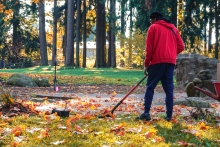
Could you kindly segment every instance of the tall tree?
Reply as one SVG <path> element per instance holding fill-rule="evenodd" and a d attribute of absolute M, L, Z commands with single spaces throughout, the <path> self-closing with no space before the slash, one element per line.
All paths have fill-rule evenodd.
<path fill-rule="evenodd" d="M 121 6 L 121 12 L 120 10 L 121 15 L 120 19 L 121 21 L 121 25 L 120 27 L 121 31 L 121 35 L 123 36 L 120 40 L 120 41 L 121 55 L 123 59 L 125 55 L 125 51 L 124 49 L 125 41 L 124 41 L 126 26 L 125 16 L 126 6 L 125 8 L 127 0 L 121 0 L 120 4 Z M 121 59 L 120 62 L 120 66 L 124 66 L 125 65 L 124 60 Z"/>
<path fill-rule="evenodd" d="M 81 0 L 77 0 L 77 12 L 76 27 L 76 67 L 79 67 L 80 63 L 79 62 L 79 55 L 80 47 L 79 49 L 80 45 L 80 36 L 81 22 L 82 18 L 81 20 Z"/>
<path fill-rule="evenodd" d="M 121 22 L 121 33 L 124 37 L 125 35 L 126 26 L 125 15 L 125 10 L 126 12 L 125 5 L 127 0 L 121 0 L 121 4 L 120 2 L 121 8 L 121 12 L 120 10 L 121 16 L 120 18 Z M 124 47 L 124 43 L 123 38 L 120 43 L 122 49 Z"/>
<path fill-rule="evenodd" d="M 96 64 L 95 62 L 97 68 L 104 67 L 106 66 L 105 55 L 105 44 L 106 40 L 105 33 L 106 32 L 105 29 L 106 20 L 105 19 L 105 0 L 99 1 L 101 0 L 96 0 L 97 7 L 96 12 L 97 17 L 96 18 Z"/>
<path fill-rule="evenodd" d="M 207 49 L 207 30 L 208 18 L 207 9 L 207 5 L 208 5 L 206 0 L 204 0 L 203 4 L 204 4 L 203 8 L 204 20 L 203 26 L 204 32 L 204 50 L 206 53 Z"/>
<path fill-rule="evenodd" d="M 130 40 L 132 40 L 133 28 L 133 0 L 129 0 L 129 14 L 130 12 L 129 16 L 130 20 L 129 21 L 130 25 L 129 32 L 129 36 Z M 129 49 L 128 54 L 128 66 L 131 66 L 132 62 L 132 53 L 133 55 L 132 48 L 132 44 L 129 44 L 129 46 L 128 51 Z"/>
<path fill-rule="evenodd" d="M 212 34 L 213 30 L 212 32 L 213 26 L 213 10 L 212 10 L 214 6 L 213 3 L 210 3 L 209 10 L 209 28 L 208 32 L 209 30 L 208 41 L 208 52 L 211 52 L 212 48 Z"/>
<path fill-rule="evenodd" d="M 47 66 L 48 64 L 47 48 L 46 45 L 46 39 L 45 24 L 45 9 L 44 0 L 40 0 L 39 3 L 39 32 L 40 46 L 40 50 L 41 62 L 41 66 Z"/>
<path fill-rule="evenodd" d="M 177 0 L 170 0 L 170 2 L 172 5 L 170 7 L 170 11 L 168 11 L 168 15 L 169 15 L 172 22 L 176 27 L 177 25 L 177 6 L 178 8 L 177 4 Z"/>
<path fill-rule="evenodd" d="M 116 54 L 115 39 L 115 35 L 116 29 L 114 28 L 116 28 L 115 24 L 116 20 L 116 8 L 115 10 L 116 5 L 116 1 L 114 0 L 110 0 L 110 17 L 111 15 L 110 20 L 110 42 L 109 42 L 111 50 L 111 67 L 115 68 L 116 66 Z"/>
<path fill-rule="evenodd" d="M 68 0 L 67 17 L 67 45 L 65 55 L 66 59 L 65 57 L 65 66 L 74 66 L 74 23 L 75 7 L 75 0 Z"/>
<path fill-rule="evenodd" d="M 51 63 L 53 67 L 55 65 L 57 61 L 56 60 L 57 43 L 57 16 L 58 18 L 57 13 L 58 13 L 57 6 L 57 0 L 54 0 L 54 5 L 53 20 L 53 40 L 52 55 L 52 63 Z"/>
<path fill-rule="evenodd" d="M 0 45 L 1 43 L 0 50 L 0 56 L 1 60 L 5 60 L 8 54 L 7 55 L 8 46 L 7 39 L 8 41 L 8 36 L 7 32 L 9 32 L 10 28 L 10 26 L 9 21 L 4 21 L 6 20 L 5 18 L 7 17 L 3 12 L 6 2 L 5 1 L 2 3 L 0 3 L 0 11 L 1 9 L 0 16 L 0 29 L 1 27 L 0 32 Z M 7 8 L 7 7 L 5 8 L 6 10 Z"/>
<path fill-rule="evenodd" d="M 218 59 L 219 49 L 219 31 L 220 25 L 219 27 L 220 22 L 219 24 L 219 19 L 220 5 L 218 0 L 215 0 L 215 34 L 216 32 L 215 37 L 216 42 L 215 45 L 215 58 Z"/>
<path fill-rule="evenodd" d="M 67 41 L 67 14 L 68 0 L 65 0 L 65 5 L 66 7 L 64 11 L 64 34 L 62 39 L 64 39 L 62 41 L 63 55 L 65 57 L 65 62 L 66 60 L 66 59 L 65 55 L 66 55 Z"/>
<path fill-rule="evenodd" d="M 19 62 L 19 57 L 20 59 L 19 55 L 21 48 L 22 43 L 20 42 L 22 42 L 21 37 L 20 27 L 20 23 L 19 14 L 21 5 L 19 1 L 20 0 L 14 0 L 11 2 L 15 4 L 12 6 L 14 11 L 12 20 L 13 32 L 12 43 L 12 47 L 11 49 L 12 53 L 10 58 L 12 62 Z"/>
<path fill-rule="evenodd" d="M 87 37 L 86 24 L 87 20 L 86 22 L 86 11 L 87 13 L 86 8 L 86 0 L 83 0 L 83 62 L 82 67 L 84 67 L 85 69 L 86 65 L 86 56 L 87 52 L 86 47 L 86 41 Z"/>

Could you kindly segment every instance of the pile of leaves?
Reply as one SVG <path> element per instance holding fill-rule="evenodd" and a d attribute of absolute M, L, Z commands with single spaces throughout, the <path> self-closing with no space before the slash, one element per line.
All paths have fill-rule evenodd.
<path fill-rule="evenodd" d="M 26 106 L 22 104 L 22 102 L 18 100 L 16 102 L 15 100 L 10 92 L 10 91 L 3 87 L 0 87 L 0 99 L 2 102 L 1 106 L 0 107 L 1 114 L 8 117 L 12 117 L 22 115 L 23 113 L 26 114 L 38 114 L 38 113 L 31 109 L 30 109 L 28 105 L 26 105 Z"/>

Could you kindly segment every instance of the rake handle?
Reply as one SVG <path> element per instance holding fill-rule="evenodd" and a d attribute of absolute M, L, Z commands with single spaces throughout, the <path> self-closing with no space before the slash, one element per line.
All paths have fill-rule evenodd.
<path fill-rule="evenodd" d="M 132 89 L 118 102 L 112 110 L 111 113 L 113 114 L 117 107 L 130 95 L 140 84 L 140 83 L 144 82 L 143 81 L 147 76 L 146 74 Z"/>

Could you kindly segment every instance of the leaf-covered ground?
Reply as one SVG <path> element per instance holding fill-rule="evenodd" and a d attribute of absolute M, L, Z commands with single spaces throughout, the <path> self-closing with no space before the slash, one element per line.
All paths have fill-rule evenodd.
<path fill-rule="evenodd" d="M 46 98 L 41 102 L 33 102 L 29 100 L 33 93 L 47 93 L 54 92 L 53 87 L 45 88 L 30 88 L 8 87 L 13 95 L 17 97 L 17 100 L 15 100 L 34 113 L 19 113 L 19 116 L 11 117 L 1 114 L 0 123 L 0 146 L 20 146 L 24 147 L 31 146 L 49 146 L 53 147 L 56 146 L 67 147 L 71 146 L 76 147 L 95 147 L 93 146 L 102 147 L 137 147 L 160 146 L 164 147 L 169 146 L 220 146 L 220 137 L 219 116 L 196 120 L 189 116 L 185 116 L 181 114 L 181 109 L 193 109 L 189 107 L 176 105 L 174 108 L 174 117 L 169 123 L 163 119 L 165 110 L 165 106 L 154 106 L 151 111 L 152 117 L 152 121 L 136 121 L 135 118 L 139 113 L 138 109 L 143 109 L 143 105 L 142 102 L 138 103 L 135 100 L 131 99 L 121 105 L 117 111 L 111 117 L 99 118 L 97 116 L 109 114 L 109 107 L 100 107 L 102 104 L 98 102 L 94 103 L 94 100 L 85 101 L 84 97 L 77 97 L 71 100 L 62 101 L 57 101 L 54 103 L 50 103 Z M 104 85 L 90 86 L 86 85 L 76 86 L 59 86 L 59 91 L 64 93 L 68 92 L 81 93 L 106 93 L 113 102 L 117 103 L 120 101 L 113 96 L 120 93 L 125 94 L 133 87 L 129 86 L 114 86 Z M 67 106 L 70 111 L 71 109 L 70 116 L 66 118 L 59 117 L 56 113 L 51 114 L 46 108 L 57 106 L 63 108 Z M 20 107 L 15 105 L 9 109 L 14 113 L 19 112 Z M 133 93 L 144 93 L 145 89 L 145 86 L 141 86 Z M 158 86 L 155 92 L 162 92 L 162 88 Z M 183 92 L 183 89 L 175 89 L 175 92 Z M 39 111 L 39 107 L 46 111 Z"/>
<path fill-rule="evenodd" d="M 90 94 L 103 93 L 110 93 L 114 92 L 122 94 L 125 94 L 129 92 L 133 87 L 133 86 L 112 85 L 70 85 L 68 86 L 58 86 L 59 88 L 59 93 L 86 93 Z M 37 87 L 33 88 L 29 87 L 21 87 L 7 86 L 7 87 L 15 97 L 21 98 L 23 99 L 27 99 L 31 97 L 31 94 L 36 93 L 49 93 L 54 92 L 55 94 L 54 88 L 53 86 L 49 87 Z M 131 93 L 140 94 L 144 94 L 145 92 L 145 86 L 139 86 Z M 161 86 L 157 86 L 155 90 L 155 93 L 159 92 L 157 93 L 163 92 L 163 90 Z M 176 87 L 174 91 L 174 92 L 179 93 L 185 92 L 184 91 L 184 89 Z"/>

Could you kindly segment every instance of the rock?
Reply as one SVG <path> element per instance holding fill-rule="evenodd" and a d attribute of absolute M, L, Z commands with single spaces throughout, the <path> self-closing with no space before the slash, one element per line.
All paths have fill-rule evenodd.
<path fill-rule="evenodd" d="M 210 80 L 211 80 L 213 75 L 211 74 L 206 74 L 207 79 Z"/>
<path fill-rule="evenodd" d="M 202 82 L 202 80 L 198 78 L 194 78 L 193 81 L 194 84 L 201 84 Z"/>
<path fill-rule="evenodd" d="M 194 86 L 195 86 L 193 82 L 190 82 L 186 87 L 186 92 L 188 97 L 194 97 L 195 95 L 196 88 L 195 90 Z"/>
<path fill-rule="evenodd" d="M 200 88 L 202 88 L 204 86 L 203 83 L 199 83 L 201 84 L 196 84 L 194 85 Z"/>
<path fill-rule="evenodd" d="M 47 80 L 49 79 L 41 78 L 36 78 L 32 79 L 34 80 L 36 84 L 40 87 L 49 87 L 50 85 L 49 81 Z"/>
<path fill-rule="evenodd" d="M 10 77 L 9 78 L 6 83 L 7 85 L 11 85 L 23 87 L 38 87 L 37 85 L 32 78 L 29 77 L 21 74 L 14 74 Z"/>
<path fill-rule="evenodd" d="M 208 102 L 203 100 L 203 99 L 196 97 L 190 97 L 186 98 L 186 99 L 189 105 L 187 105 L 192 107 L 207 108 L 211 108 L 211 107 L 210 103 L 206 103 Z"/>
<path fill-rule="evenodd" d="M 190 82 L 192 82 L 192 77 L 188 75 L 190 74 L 188 73 L 198 75 L 200 71 L 204 72 L 204 74 L 203 76 L 199 75 L 199 78 L 203 78 L 200 80 L 216 80 L 217 78 L 217 66 L 218 60 L 214 58 L 210 58 L 197 54 L 194 53 L 190 54 L 179 54 L 177 58 L 177 67 L 175 70 L 175 75 L 178 88 L 179 87 L 184 87 Z"/>
<path fill-rule="evenodd" d="M 211 108 L 211 104 L 209 103 L 208 103 L 202 99 L 198 97 L 189 97 L 184 101 L 178 101 L 174 102 L 174 105 L 182 105 L 180 104 L 192 107 L 207 108 Z"/>

